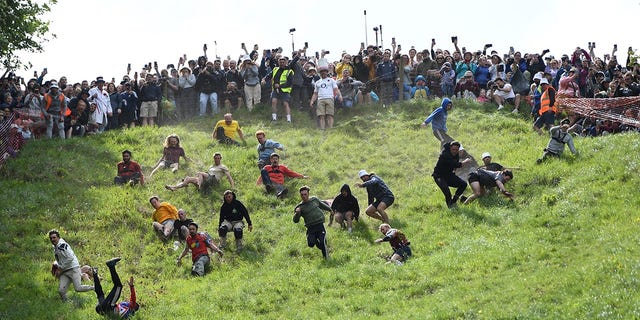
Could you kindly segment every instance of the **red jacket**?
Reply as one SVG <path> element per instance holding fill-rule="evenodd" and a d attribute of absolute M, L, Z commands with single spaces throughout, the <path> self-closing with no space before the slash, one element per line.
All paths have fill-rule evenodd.
<path fill-rule="evenodd" d="M 295 178 L 300 178 L 305 177 L 301 174 L 293 171 L 289 169 L 283 165 L 279 165 L 275 167 L 271 165 L 267 165 L 262 169 L 266 170 L 272 182 L 277 184 L 284 185 L 285 176 Z"/>

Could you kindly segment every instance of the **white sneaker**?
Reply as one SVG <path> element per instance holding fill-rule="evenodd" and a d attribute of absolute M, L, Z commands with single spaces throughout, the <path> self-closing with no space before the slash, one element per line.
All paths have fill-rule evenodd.
<path fill-rule="evenodd" d="M 180 246 L 180 242 L 178 241 L 174 241 L 173 246 L 173 250 L 176 251 L 178 250 Z"/>
<path fill-rule="evenodd" d="M 517 108 L 513 110 L 512 113 L 515 114 L 519 113 L 519 111 Z"/>
<path fill-rule="evenodd" d="M 503 105 L 499 105 L 497 109 L 498 111 L 504 109 L 504 106 Z"/>

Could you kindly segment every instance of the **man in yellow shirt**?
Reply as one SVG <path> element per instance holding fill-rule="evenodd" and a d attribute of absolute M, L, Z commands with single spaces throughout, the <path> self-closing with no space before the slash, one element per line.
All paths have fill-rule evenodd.
<path fill-rule="evenodd" d="M 232 119 L 232 113 L 228 113 L 224 115 L 224 119 L 217 122 L 212 134 L 213 139 L 217 140 L 221 143 L 239 145 L 236 135 L 242 140 L 244 145 L 246 145 L 246 142 L 244 138 L 244 135 L 238 121 Z"/>
<path fill-rule="evenodd" d="M 173 232 L 174 228 L 174 221 L 178 219 L 178 211 L 176 207 L 171 204 L 167 202 L 161 202 L 157 196 L 152 196 L 149 200 L 150 204 L 154 207 L 155 210 L 152 216 L 153 224 L 152 222 L 153 227 L 158 233 L 163 240 L 167 240 Z"/>

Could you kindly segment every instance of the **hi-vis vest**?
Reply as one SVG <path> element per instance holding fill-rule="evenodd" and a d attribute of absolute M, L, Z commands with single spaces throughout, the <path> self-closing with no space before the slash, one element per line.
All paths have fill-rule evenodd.
<path fill-rule="evenodd" d="M 552 86 L 548 86 L 546 90 L 544 92 L 541 97 L 541 102 L 540 106 L 539 115 L 543 115 L 546 111 L 551 110 L 554 114 L 557 113 L 557 109 L 555 105 L 551 106 L 550 107 L 550 103 L 549 90 L 555 90 Z"/>
<path fill-rule="evenodd" d="M 63 108 L 64 104 L 64 100 L 65 98 L 63 94 L 60 94 L 59 96 L 61 111 L 61 115 L 66 116 L 72 115 L 71 114 L 71 110 L 68 108 Z M 44 96 L 45 106 L 45 110 L 49 109 L 52 103 L 52 98 L 49 94 L 45 94 Z M 62 113 L 64 110 L 64 114 Z"/>
<path fill-rule="evenodd" d="M 287 82 L 288 75 L 293 73 L 293 70 L 289 69 L 284 69 L 286 70 L 283 70 L 280 76 L 280 79 L 278 79 L 278 82 L 275 82 L 276 79 L 273 79 L 274 83 L 277 83 L 281 85 Z M 292 91 L 292 87 L 288 87 L 284 88 L 281 87 L 281 91 L 285 93 L 289 93 Z M 275 77 L 280 67 L 275 67 L 272 72 L 272 77 Z"/>

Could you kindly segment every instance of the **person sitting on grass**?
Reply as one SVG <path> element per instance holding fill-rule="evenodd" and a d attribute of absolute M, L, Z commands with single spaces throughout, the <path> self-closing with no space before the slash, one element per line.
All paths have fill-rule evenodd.
<path fill-rule="evenodd" d="M 513 199 L 514 195 L 506 190 L 504 184 L 513 179 L 513 174 L 511 170 L 505 169 L 501 171 L 493 171 L 482 169 L 481 168 L 469 174 L 468 182 L 472 189 L 473 193 L 470 197 L 461 196 L 460 199 L 464 204 L 469 204 L 477 198 L 484 196 L 486 193 L 486 189 L 494 187 L 498 187 L 502 194 L 510 199 Z"/>
<path fill-rule="evenodd" d="M 334 218 L 339 225 L 343 228 L 347 228 L 348 232 L 351 233 L 353 226 L 353 219 L 358 220 L 360 211 L 358 201 L 356 197 L 354 197 L 348 184 L 344 184 L 340 189 L 340 193 L 332 200 L 331 205 L 332 213 L 330 219 L 329 226 L 331 226 Z"/>
<path fill-rule="evenodd" d="M 382 238 L 376 239 L 375 243 L 389 242 L 390 245 L 394 251 L 392 255 L 388 259 L 388 263 L 394 263 L 398 265 L 402 265 L 408 258 L 412 256 L 412 252 L 410 247 L 410 243 L 403 232 L 397 229 L 393 229 L 389 224 L 384 223 L 379 226 L 379 231 L 385 236 Z"/>
<path fill-rule="evenodd" d="M 122 161 L 117 164 L 117 175 L 114 179 L 114 183 L 117 185 L 121 185 L 128 184 L 132 186 L 137 184 L 144 185 L 144 176 L 141 169 L 140 165 L 135 161 L 131 160 L 132 154 L 130 150 L 124 150 L 122 153 Z"/>
<path fill-rule="evenodd" d="M 176 261 L 179 267 L 181 264 L 181 260 L 190 250 L 193 264 L 191 273 L 195 276 L 204 276 L 205 270 L 210 264 L 210 258 L 208 249 L 218 253 L 222 256 L 223 252 L 214 244 L 212 239 L 208 233 L 204 232 L 198 232 L 198 226 L 195 222 L 189 223 L 189 234 L 186 239 L 186 244 L 183 251 Z"/>
<path fill-rule="evenodd" d="M 174 222 L 179 219 L 178 215 L 178 211 L 176 207 L 171 204 L 167 202 L 160 202 L 158 196 L 152 196 L 149 200 L 150 204 L 154 207 L 155 210 L 152 216 L 153 223 L 152 223 L 154 230 L 158 233 L 162 240 L 166 240 L 170 237 L 173 232 L 174 228 Z"/>
<path fill-rule="evenodd" d="M 264 183 L 267 193 L 276 193 L 277 197 L 280 199 L 284 198 L 288 192 L 288 190 L 284 185 L 285 177 L 300 178 L 306 179 L 309 177 L 291 170 L 287 167 L 279 164 L 280 156 L 276 153 L 272 153 L 270 157 L 271 164 L 264 167 L 261 171 L 261 176 L 257 184 Z"/>
<path fill-rule="evenodd" d="M 241 139 L 244 145 L 246 145 L 246 141 L 242 130 L 238 122 L 238 121 L 232 119 L 232 114 L 227 112 L 224 116 L 224 120 L 221 120 L 217 122 L 212 134 L 213 139 L 217 140 L 219 143 L 228 144 L 239 146 L 240 144 L 237 140 L 236 135 Z"/>
<path fill-rule="evenodd" d="M 247 223 L 249 232 L 251 232 L 253 228 L 249 213 L 243 203 L 236 199 L 236 194 L 231 190 L 226 190 L 223 196 L 224 200 L 219 213 L 219 226 L 218 233 L 220 237 L 220 248 L 225 248 L 227 235 L 228 231 L 233 231 L 235 239 L 237 252 L 243 249 L 243 245 L 242 241 L 243 237 L 243 230 L 244 226 L 243 219 L 245 219 Z"/>
<path fill-rule="evenodd" d="M 184 150 L 180 145 L 180 140 L 179 136 L 175 134 L 170 134 L 172 135 L 167 136 L 164 143 L 163 154 L 159 161 L 157 163 L 149 176 L 150 179 L 157 170 L 164 168 L 170 168 L 174 174 L 179 168 L 179 160 L 182 156 L 187 162 L 192 160 L 186 156 Z"/>
<path fill-rule="evenodd" d="M 100 281 L 98 273 L 98 268 L 93 268 L 93 277 L 98 303 L 95 308 L 96 312 L 101 315 L 113 316 L 121 318 L 128 318 L 134 315 L 139 308 L 139 306 L 136 301 L 136 296 L 133 276 L 131 276 L 128 282 L 130 290 L 130 297 L 129 301 L 125 301 L 117 302 L 122 291 L 123 285 L 116 270 L 116 263 L 122 259 L 118 257 L 105 262 L 110 271 L 113 287 L 105 299 L 105 296 Z"/>
<path fill-rule="evenodd" d="M 214 164 L 209 168 L 207 172 L 199 172 L 193 177 L 188 176 L 182 179 L 183 180 L 174 186 L 169 185 L 165 185 L 165 188 L 172 191 L 186 187 L 190 184 L 195 185 L 202 192 L 208 192 L 210 188 L 219 186 L 223 177 L 226 177 L 229 182 L 232 190 L 235 186 L 235 184 L 230 174 L 230 170 L 225 165 L 221 164 L 222 155 L 217 151 L 214 155 Z"/>

